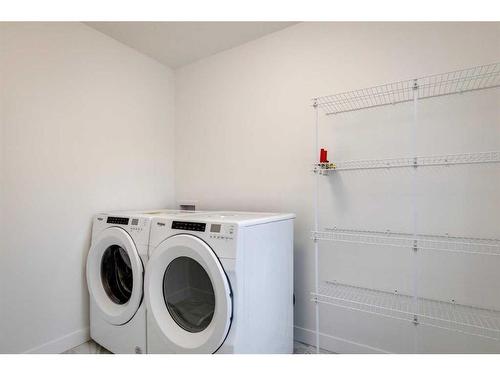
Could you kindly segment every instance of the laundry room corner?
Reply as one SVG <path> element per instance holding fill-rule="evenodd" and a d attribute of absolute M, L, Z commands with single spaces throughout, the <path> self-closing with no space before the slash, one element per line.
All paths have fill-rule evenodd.
<path fill-rule="evenodd" d="M 103 209 L 159 208 L 174 205 L 174 95 L 174 76 L 170 68 L 81 23 L 0 23 L 0 122 L 0 199 L 1 231 L 0 294 L 1 298 L 0 353 L 36 352 L 41 353 L 60 353 L 89 339 L 89 300 L 85 277 L 85 263 L 90 244 L 92 216 Z"/>

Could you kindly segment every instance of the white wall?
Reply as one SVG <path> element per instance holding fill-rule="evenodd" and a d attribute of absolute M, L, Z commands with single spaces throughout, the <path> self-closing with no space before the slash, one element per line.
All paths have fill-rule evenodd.
<path fill-rule="evenodd" d="M 313 181 L 312 175 L 314 114 L 310 106 L 312 97 L 498 61 L 500 54 L 500 28 L 496 23 L 303 23 L 176 70 L 176 196 L 178 200 L 197 201 L 199 208 L 271 211 L 291 211 L 297 214 L 295 234 L 295 286 L 296 300 L 295 319 L 297 338 L 312 341 L 310 330 L 314 328 L 314 306 L 308 293 L 313 289 L 313 249 L 309 234 L 312 227 Z M 498 236 L 499 199 L 491 188 L 500 182 L 497 169 L 494 176 L 484 171 L 430 177 L 426 175 L 420 185 L 419 209 L 429 221 L 420 220 L 420 230 L 441 233 L 447 231 L 470 235 Z M 407 229 L 411 222 L 408 190 L 390 190 L 392 181 L 402 181 L 399 188 L 407 188 L 400 176 L 371 176 L 356 176 L 323 183 L 333 197 L 324 204 L 335 211 L 331 223 L 373 229 Z M 411 108 L 401 106 L 393 112 L 379 114 L 374 128 L 358 119 L 335 123 L 336 118 L 329 119 L 333 132 L 327 143 L 333 158 L 344 159 L 395 157 L 408 150 L 408 126 L 411 122 Z M 413 351 L 412 326 L 321 307 L 323 345 L 340 352 Z M 439 131 L 440 121 L 432 120 L 432 110 L 427 107 L 429 122 L 419 135 L 419 150 L 424 154 L 493 150 L 500 148 L 499 114 L 492 99 L 488 110 L 491 122 L 483 121 L 478 128 L 472 111 L 462 119 L 460 111 Z M 322 261 L 322 278 L 357 282 L 365 286 L 410 289 L 408 259 L 398 253 L 386 253 L 368 258 L 366 252 L 356 249 L 354 258 L 329 255 Z M 491 265 L 483 264 L 471 274 L 472 264 L 462 263 L 453 270 L 430 269 L 433 277 L 423 277 L 423 289 L 436 297 L 471 297 L 475 303 L 497 287 L 491 284 L 468 287 L 467 283 Z M 477 342 L 446 334 L 436 337 L 424 330 L 426 342 L 419 349 L 423 351 L 500 351 L 490 342 Z M 450 274 L 457 282 L 451 289 L 434 291 L 436 284 L 444 283 L 443 274 Z M 422 260 L 426 264 L 446 264 L 447 259 Z M 493 193 L 493 201 L 478 197 Z M 455 109 L 464 104 L 456 98 Z M 406 130 L 395 128 L 400 121 Z M 445 110 L 438 119 L 447 119 Z M 394 201 L 388 193 L 397 193 Z"/>
<path fill-rule="evenodd" d="M 173 205 L 173 155 L 174 119 L 173 74 L 170 69 L 82 24 L 76 23 L 48 23 L 4 24 L 0 25 L 1 122 L 0 151 L 1 211 L 0 260 L 0 352 L 57 352 L 78 344 L 88 336 L 88 297 L 84 272 L 84 264 L 89 245 L 92 215 L 100 210 L 166 207 Z"/>

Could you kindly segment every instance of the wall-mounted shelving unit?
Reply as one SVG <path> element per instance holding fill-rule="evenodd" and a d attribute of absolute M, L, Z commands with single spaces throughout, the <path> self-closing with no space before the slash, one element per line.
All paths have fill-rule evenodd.
<path fill-rule="evenodd" d="M 319 353 L 319 305 L 324 304 L 406 321 L 417 326 L 424 325 L 500 341 L 500 311 L 479 306 L 458 304 L 453 301 L 443 301 L 428 299 L 419 295 L 418 280 L 418 261 L 415 256 L 414 268 L 413 293 L 406 295 L 336 282 L 321 280 L 319 273 L 319 243 L 338 242 L 373 246 L 375 252 L 377 247 L 397 247 L 417 255 L 419 251 L 437 251 L 451 254 L 470 254 L 476 256 L 500 256 L 500 239 L 427 234 L 417 233 L 417 170 L 421 167 L 443 167 L 459 165 L 495 164 L 495 169 L 500 161 L 500 151 L 492 151 L 423 156 L 416 155 L 416 134 L 418 105 L 419 101 L 441 96 L 459 94 L 480 90 L 495 90 L 500 87 L 500 62 L 462 70 L 429 76 L 326 96 L 313 98 L 313 106 L 316 112 L 316 158 L 319 153 L 319 111 L 325 112 L 326 116 L 413 101 L 412 148 L 409 157 L 382 159 L 338 161 L 314 164 L 313 169 L 316 177 L 315 220 L 311 237 L 315 246 L 315 289 L 311 294 L 316 310 L 316 345 Z M 379 170 L 389 168 L 410 168 L 412 183 L 412 233 L 364 230 L 360 228 L 342 229 L 335 227 L 319 227 L 319 185 L 321 176 L 333 176 L 342 171 Z"/>
<path fill-rule="evenodd" d="M 420 167 L 431 166 L 448 166 L 466 164 L 479 164 L 500 163 L 500 151 L 455 154 L 427 156 L 418 156 L 414 157 L 364 160 L 336 161 L 329 163 L 318 163 L 314 165 L 314 171 L 322 174 L 326 174 L 337 171 L 354 170 L 379 169 L 394 168 Z"/>

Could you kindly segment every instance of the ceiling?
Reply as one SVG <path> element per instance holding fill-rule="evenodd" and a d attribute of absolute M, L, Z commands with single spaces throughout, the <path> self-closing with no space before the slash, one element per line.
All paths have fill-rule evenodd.
<path fill-rule="evenodd" d="M 203 58 L 234 47 L 290 26 L 297 22 L 86 22 L 87 25 L 173 68 L 177 68 Z"/>

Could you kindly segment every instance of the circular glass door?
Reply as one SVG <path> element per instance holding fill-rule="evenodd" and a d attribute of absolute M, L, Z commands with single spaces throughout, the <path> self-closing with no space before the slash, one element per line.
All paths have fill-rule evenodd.
<path fill-rule="evenodd" d="M 135 314 L 139 308 L 143 297 L 143 265 L 134 242 L 128 233 L 119 227 L 109 227 L 101 232 L 93 240 L 87 259 L 87 283 L 91 301 L 105 320 L 114 325 L 121 325 L 127 323 Z"/>
<path fill-rule="evenodd" d="M 153 250 L 147 265 L 144 291 L 148 317 L 148 336 L 159 338 L 148 342 L 148 349 L 153 353 L 215 353 L 223 343 L 229 332 L 232 314 L 232 297 L 229 281 L 220 261 L 215 253 L 203 240 L 191 235 L 179 234 L 166 239 Z"/>
<path fill-rule="evenodd" d="M 133 285 L 133 274 L 130 259 L 126 251 L 120 245 L 112 245 L 105 250 L 101 261 L 101 280 L 105 291 L 109 298 L 115 303 L 122 305 L 129 301 L 132 293 Z"/>
<path fill-rule="evenodd" d="M 211 323 L 215 309 L 215 297 L 212 283 L 205 269 L 197 262 L 191 258 L 182 256 L 175 259 L 169 264 L 165 272 L 163 280 L 163 295 L 168 311 L 176 323 L 185 330 L 193 333 L 203 331 Z"/>

